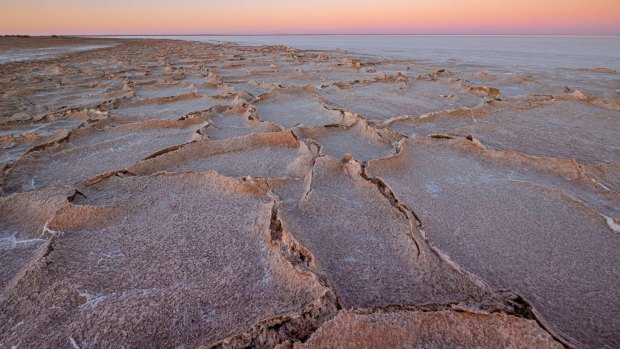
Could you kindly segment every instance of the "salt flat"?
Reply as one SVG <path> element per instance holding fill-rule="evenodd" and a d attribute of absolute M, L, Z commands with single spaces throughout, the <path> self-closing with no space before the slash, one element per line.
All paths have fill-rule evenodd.
<path fill-rule="evenodd" d="M 36 348 L 161 347 L 242 348 L 421 347 L 620 348 L 620 128 L 620 77 L 614 69 L 596 66 L 564 67 L 560 70 L 507 72 L 488 60 L 477 65 L 331 50 L 156 39 L 0 38 L 0 49 L 14 52 L 64 46 L 58 53 L 0 65 L 0 347 Z M 88 43 L 88 51 L 71 52 L 71 48 Z"/>

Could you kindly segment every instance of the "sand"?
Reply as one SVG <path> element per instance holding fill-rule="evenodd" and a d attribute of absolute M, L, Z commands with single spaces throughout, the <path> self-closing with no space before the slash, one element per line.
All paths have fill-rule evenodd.
<path fill-rule="evenodd" d="M 0 64 L 0 347 L 31 348 L 169 347 L 232 348 L 455 348 L 616 348 L 620 346 L 620 241 L 620 104 L 617 71 L 596 67 L 581 67 L 579 85 L 593 86 L 580 91 L 542 74 L 493 75 L 479 68 L 385 59 L 341 51 L 300 50 L 281 46 L 250 47 L 169 40 L 49 38 L 0 38 L 0 50 L 32 59 Z M 54 48 L 54 55 L 27 56 L 38 48 Z"/>

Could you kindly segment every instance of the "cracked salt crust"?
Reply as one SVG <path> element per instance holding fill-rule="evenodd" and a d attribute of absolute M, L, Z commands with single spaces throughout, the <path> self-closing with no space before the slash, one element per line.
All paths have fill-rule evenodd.
<path fill-rule="evenodd" d="M 620 136 L 617 102 L 613 98 L 613 72 L 596 69 L 576 72 L 581 92 L 572 90 L 561 73 L 507 74 L 491 69 L 356 56 L 342 51 L 306 51 L 279 46 L 250 47 L 182 41 L 104 39 L 108 47 L 35 61 L 0 65 L 0 163 L 1 167 L 0 231 L 13 232 L 0 241 L 0 346 L 74 347 L 121 346 L 265 347 L 414 346 L 432 342 L 436 347 L 511 344 L 527 347 L 617 347 L 620 324 L 609 310 L 619 300 L 617 284 L 619 198 L 616 141 Z M 26 47 L 51 45 L 46 39 L 1 39 L 0 44 Z M 48 39 L 70 45 L 97 39 Z M 592 79 L 591 74 L 608 74 L 612 79 Z"/>

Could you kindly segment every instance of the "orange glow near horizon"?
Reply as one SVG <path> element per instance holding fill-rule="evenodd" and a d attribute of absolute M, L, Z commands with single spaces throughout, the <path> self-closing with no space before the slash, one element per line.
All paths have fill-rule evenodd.
<path fill-rule="evenodd" d="M 463 0 L 459 1 L 443 0 L 428 1 L 416 0 L 313 0 L 269 0 L 261 1 L 239 0 L 182 0 L 174 1 L 152 0 L 110 0 L 106 1 L 66 0 L 24 0 L 18 1 L 0 0 L 0 34 L 26 34 L 37 35 L 60 34 L 304 34 L 326 34 L 331 33 L 354 34 L 372 33 L 387 34 L 620 34 L 620 0 Z"/>

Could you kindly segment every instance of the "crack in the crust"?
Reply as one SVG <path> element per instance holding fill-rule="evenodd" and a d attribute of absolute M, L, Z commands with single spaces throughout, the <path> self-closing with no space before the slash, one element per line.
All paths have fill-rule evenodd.
<path fill-rule="evenodd" d="M 308 182 L 307 187 L 305 191 L 300 200 L 300 202 L 306 201 L 308 197 L 312 191 L 312 187 L 314 176 L 314 170 L 316 163 L 316 159 L 321 155 L 316 155 L 318 156 L 313 156 L 310 170 Z"/>
<path fill-rule="evenodd" d="M 270 191 L 267 195 L 274 201 L 271 210 L 270 233 L 271 242 L 279 245 L 281 254 L 285 257 L 285 259 L 295 267 L 305 271 L 309 271 L 314 260 L 314 257 L 309 250 L 304 247 L 293 237 L 289 233 L 285 232 L 283 224 L 279 214 L 279 210 L 281 202 L 277 195 Z"/>
<path fill-rule="evenodd" d="M 450 258 L 447 254 L 442 251 L 433 243 L 424 230 L 420 226 L 419 232 L 425 242 L 432 252 L 439 257 L 439 259 L 448 265 L 449 267 L 465 277 L 482 290 L 487 291 L 495 289 L 490 283 L 483 278 L 477 275 L 466 270 L 459 265 Z"/>
<path fill-rule="evenodd" d="M 73 203 L 78 196 L 80 196 L 87 199 L 87 196 L 81 192 L 79 190 L 75 189 L 73 194 L 67 197 L 67 200 L 72 203 Z"/>
<path fill-rule="evenodd" d="M 75 112 L 84 112 L 88 113 L 97 111 L 98 112 L 104 112 L 109 113 L 117 106 L 123 101 L 127 99 L 132 98 L 134 93 L 133 91 L 128 91 L 125 95 L 119 97 L 115 97 L 107 99 L 97 104 L 87 104 L 71 106 L 72 107 L 62 106 L 56 109 L 57 110 L 42 114 L 39 114 L 38 118 L 43 119 L 52 120 L 59 119 L 65 116 Z"/>
<path fill-rule="evenodd" d="M 48 228 L 49 221 L 45 223 L 42 229 L 41 237 L 47 235 L 49 236 L 48 240 L 46 244 L 42 249 L 39 255 L 35 260 L 44 260 L 48 256 L 54 251 L 54 246 L 57 238 L 63 235 L 63 231 L 58 231 Z M 46 261 L 46 265 L 51 263 Z"/>
<path fill-rule="evenodd" d="M 272 244 L 277 244 L 282 257 L 296 269 L 302 272 L 312 274 L 319 283 L 326 291 L 321 297 L 297 314 L 291 315 L 278 316 L 257 322 L 250 328 L 244 332 L 227 338 L 209 347 L 213 349 L 226 348 L 252 348 L 273 347 L 280 345 L 307 341 L 313 333 L 320 328 L 322 324 L 335 317 L 342 308 L 334 289 L 330 286 L 326 278 L 312 270 L 312 263 L 314 258 L 310 252 L 300 244 L 289 234 L 285 230 L 279 215 L 281 200 L 276 194 L 272 192 L 266 179 L 265 182 L 269 189 L 266 196 L 274 202 L 271 208 L 269 234 Z"/>
<path fill-rule="evenodd" d="M 343 308 L 338 299 L 337 292 L 330 284 L 326 277 L 314 269 L 314 265 L 315 258 L 309 249 L 305 247 L 290 233 L 285 230 L 279 212 L 282 202 L 280 197 L 271 190 L 267 181 L 264 181 L 269 189 L 267 195 L 273 202 L 271 210 L 270 235 L 272 243 L 277 243 L 280 247 L 280 251 L 285 258 L 295 267 L 302 271 L 312 273 L 323 287 L 330 290 L 336 297 L 336 304 L 338 309 Z"/>
<path fill-rule="evenodd" d="M 423 230 L 422 223 L 416 213 L 401 202 L 385 182 L 379 178 L 368 177 L 366 170 L 368 164 L 364 161 L 361 165 L 361 176 L 366 180 L 376 185 L 380 192 L 389 200 L 391 204 L 406 216 L 410 222 L 409 214 L 414 218 L 421 236 L 433 252 L 452 269 L 464 276 L 487 294 L 492 304 L 485 304 L 478 302 L 477 306 L 484 308 L 488 308 L 491 312 L 501 312 L 523 318 L 534 320 L 557 341 L 567 348 L 572 348 L 564 338 L 556 334 L 546 326 L 531 304 L 522 296 L 510 290 L 498 290 L 483 278 L 464 269 L 450 259 L 448 255 L 435 246 Z M 408 305 L 396 304 L 387 307 L 398 308 L 426 311 L 456 309 L 463 304 L 457 303 L 416 305 Z M 421 253 L 420 246 L 412 234 L 411 237 L 418 249 L 418 257 Z"/>
<path fill-rule="evenodd" d="M 335 307 L 335 300 L 334 296 L 331 292 L 327 292 L 316 301 L 305 308 L 301 313 L 294 315 L 283 315 L 260 321 L 243 333 L 229 337 L 209 347 L 201 346 L 200 349 L 249 348 L 273 348 L 279 345 L 290 345 L 296 342 L 306 342 L 314 332 L 319 329 L 322 324 L 336 316 L 339 310 Z"/>
<path fill-rule="evenodd" d="M 490 296 L 492 300 L 494 298 L 501 303 L 491 307 L 492 311 L 497 311 L 523 318 L 534 320 L 538 323 L 541 328 L 551 335 L 553 339 L 557 341 L 566 348 L 573 348 L 568 341 L 553 331 L 546 325 L 530 302 L 517 293 L 511 290 L 497 289 L 483 278 L 466 270 L 450 259 L 448 255 L 435 246 L 422 228 L 422 222 L 413 211 L 409 211 L 416 219 L 419 225 L 419 230 L 422 237 L 426 242 L 430 249 L 444 262 L 451 268 L 471 281 L 486 293 L 493 292 Z M 412 306 L 416 310 L 420 310 L 424 311 L 424 308 L 440 308 L 448 305 L 441 305 L 435 304 L 424 306 Z M 362 169 L 363 177 L 368 178 L 365 172 L 367 164 L 363 164 Z M 451 308 L 460 304 L 456 303 L 450 304 Z M 392 191 L 390 191 L 395 200 L 398 200 Z M 402 209 L 408 210 L 407 206 L 402 206 Z M 393 307 L 398 307 L 401 305 L 393 305 Z M 367 180 L 372 182 L 372 178 Z M 381 179 L 377 179 L 382 183 Z"/>
<path fill-rule="evenodd" d="M 32 272 L 37 265 L 41 262 L 44 262 L 46 266 L 52 263 L 46 259 L 54 250 L 56 241 L 60 236 L 64 235 L 64 232 L 59 230 L 54 230 L 49 227 L 50 221 L 51 223 L 65 205 L 61 204 L 55 211 L 51 218 L 45 223 L 41 229 L 40 239 L 47 238 L 45 245 L 41 246 L 37 254 L 20 273 L 13 278 L 8 285 L 5 286 L 5 289 L 9 289 L 13 287 Z M 4 293 L 0 293 L 0 299 L 4 298 Z M 80 192 L 76 190 L 74 195 Z M 71 197 L 67 198 L 68 203 Z"/>
<path fill-rule="evenodd" d="M 338 123 L 339 124 L 331 124 L 323 125 L 323 127 L 342 127 L 346 128 L 351 127 L 355 125 L 360 121 L 365 121 L 368 119 L 362 114 L 353 112 L 351 110 L 334 105 L 328 105 L 326 101 L 325 100 L 320 104 L 324 109 L 334 111 L 339 111 L 342 124 Z M 345 121 L 349 118 L 355 119 L 350 124 Z"/>
<path fill-rule="evenodd" d="M 100 182 L 108 178 L 116 176 L 120 177 L 129 176 L 138 176 L 129 170 L 130 167 L 141 162 L 153 159 L 168 153 L 176 151 L 190 144 L 197 142 L 198 141 L 192 141 L 186 143 L 174 145 L 160 150 L 145 157 L 137 161 L 131 165 L 125 168 L 111 171 L 92 176 L 83 181 L 88 185 L 92 185 Z"/>
<path fill-rule="evenodd" d="M 476 106 L 470 107 L 462 107 L 450 109 L 446 109 L 442 110 L 425 113 L 418 115 L 398 115 L 394 117 L 388 119 L 376 125 L 380 128 L 390 127 L 393 123 L 401 121 L 412 120 L 417 120 L 431 118 L 448 114 L 456 112 L 468 112 L 472 115 L 474 111 L 483 109 L 485 106 L 490 105 L 493 101 L 483 101 Z"/>
<path fill-rule="evenodd" d="M 11 167 L 21 159 L 30 154 L 34 152 L 42 151 L 50 147 L 60 144 L 66 143 L 72 135 L 72 130 L 67 130 L 67 134 L 61 138 L 53 140 L 49 142 L 43 143 L 32 147 L 27 150 L 14 161 L 12 163 L 5 166 L 4 171 L 9 171 Z"/>
<path fill-rule="evenodd" d="M 605 190 L 610 192 L 614 192 L 620 194 L 620 192 L 611 189 L 596 179 L 589 175 L 583 165 L 584 164 L 577 163 L 577 165 L 582 175 L 587 178 L 598 186 L 599 186 Z"/>
<path fill-rule="evenodd" d="M 431 134 L 426 137 L 437 139 L 454 139 L 454 137 L 450 135 L 446 134 Z"/>
<path fill-rule="evenodd" d="M 8 175 L 12 170 L 15 165 L 22 159 L 28 155 L 35 152 L 42 151 L 50 147 L 57 145 L 66 143 L 69 139 L 72 133 L 72 130 L 67 130 L 67 134 L 64 136 L 58 139 L 31 147 L 19 156 L 18 158 L 11 162 L 5 164 L 0 170 L 0 194 L 4 189 L 4 177 Z"/>
<path fill-rule="evenodd" d="M 299 202 L 305 201 L 312 191 L 312 187 L 314 175 L 314 171 L 316 163 L 317 158 L 324 156 L 323 153 L 323 149 L 320 143 L 312 139 L 308 139 L 304 140 L 299 137 L 292 128 L 290 131 L 294 138 L 299 142 L 305 144 L 306 147 L 311 150 L 313 154 L 312 157 L 309 176 L 307 187 Z M 316 151 L 312 151 L 312 148 L 308 145 L 312 145 L 316 147 Z"/>
<path fill-rule="evenodd" d="M 367 308 L 359 308 L 348 310 L 353 314 L 368 315 L 378 313 L 390 313 L 402 311 L 431 312 L 448 311 L 478 313 L 487 314 L 500 313 L 535 321 L 540 328 L 551 336 L 554 340 L 567 349 L 572 349 L 577 348 L 570 344 L 564 338 L 553 333 L 538 317 L 534 311 L 532 305 L 520 295 L 510 290 L 502 290 L 497 290 L 502 296 L 504 302 L 512 305 L 511 310 L 501 309 L 473 309 L 458 303 L 432 304 L 417 305 L 401 304 L 393 304 L 369 309 Z"/>
<path fill-rule="evenodd" d="M 417 251 L 417 257 L 420 257 L 421 251 L 420 245 L 413 233 L 416 227 L 421 229 L 422 225 L 420 220 L 415 212 L 409 208 L 397 198 L 395 194 L 392 190 L 382 179 L 375 177 L 369 177 L 366 171 L 367 166 L 367 162 L 362 162 L 360 165 L 360 176 L 367 181 L 373 184 L 384 197 L 389 201 L 391 205 L 404 215 L 410 226 L 410 233 L 409 235 L 416 247 Z M 358 161 L 353 159 L 351 161 Z"/>
<path fill-rule="evenodd" d="M 155 152 L 147 156 L 139 161 L 137 162 L 153 159 L 167 153 L 173 152 L 182 148 L 189 144 L 196 142 L 194 141 L 186 143 L 180 144 L 179 144 L 168 147 Z"/>
<path fill-rule="evenodd" d="M 501 311 L 509 315 L 510 315 L 535 321 L 539 327 L 549 334 L 553 339 L 562 345 L 565 349 L 573 349 L 577 348 L 562 336 L 554 332 L 543 320 L 531 303 L 523 296 L 511 290 L 503 289 L 499 289 L 495 291 L 502 296 L 500 299 L 510 306 L 509 311 L 502 309 Z"/>
<path fill-rule="evenodd" d="M 108 178 L 116 176 L 117 177 L 131 176 L 135 176 L 135 174 L 131 172 L 126 169 L 119 169 L 121 170 L 116 170 L 104 173 L 94 176 L 88 178 L 83 182 L 87 185 L 93 185 L 102 181 Z"/>
<path fill-rule="evenodd" d="M 485 294 L 492 293 L 488 295 L 492 303 L 496 304 L 487 305 L 479 303 L 477 305 L 483 308 L 490 307 L 491 312 L 500 312 L 519 317 L 534 320 L 538 323 L 540 327 L 550 334 L 553 338 L 567 348 L 572 348 L 564 338 L 554 333 L 544 322 L 531 304 L 522 296 L 511 290 L 497 289 L 483 278 L 466 270 L 450 259 L 448 255 L 435 246 L 420 225 L 419 232 L 431 250 L 444 262 L 452 269 L 464 276 L 485 292 Z M 441 308 L 448 305 L 454 310 L 454 307 L 458 309 L 459 303 L 440 305 L 436 304 L 423 306 L 414 306 L 414 310 L 419 310 Z"/>
<path fill-rule="evenodd" d="M 432 243 L 423 230 L 419 229 L 421 234 L 432 251 L 444 262 L 451 268 L 471 281 L 486 293 L 485 299 L 471 304 L 457 302 L 441 304 L 433 304 L 411 305 L 396 304 L 383 307 L 381 309 L 401 309 L 421 311 L 455 310 L 457 311 L 461 310 L 472 311 L 472 304 L 482 310 L 491 313 L 499 312 L 518 317 L 536 321 L 538 325 L 554 339 L 566 348 L 574 348 L 568 341 L 560 335 L 555 333 L 542 319 L 534 307 L 523 296 L 512 290 L 495 288 L 491 284 L 481 277 L 462 268 L 452 260 Z"/>
<path fill-rule="evenodd" d="M 463 311 L 487 314 L 498 313 L 503 313 L 521 318 L 533 320 L 535 316 L 531 311 L 531 305 L 519 295 L 509 290 L 500 290 L 495 294 L 496 298 L 488 297 L 482 301 L 455 301 L 443 303 L 429 303 L 415 304 L 401 303 L 387 304 L 370 308 L 354 308 L 349 311 L 361 314 L 369 314 L 377 312 L 407 311 L 434 312 L 447 310 L 450 311 Z M 501 300 L 500 304 L 497 300 Z"/>

